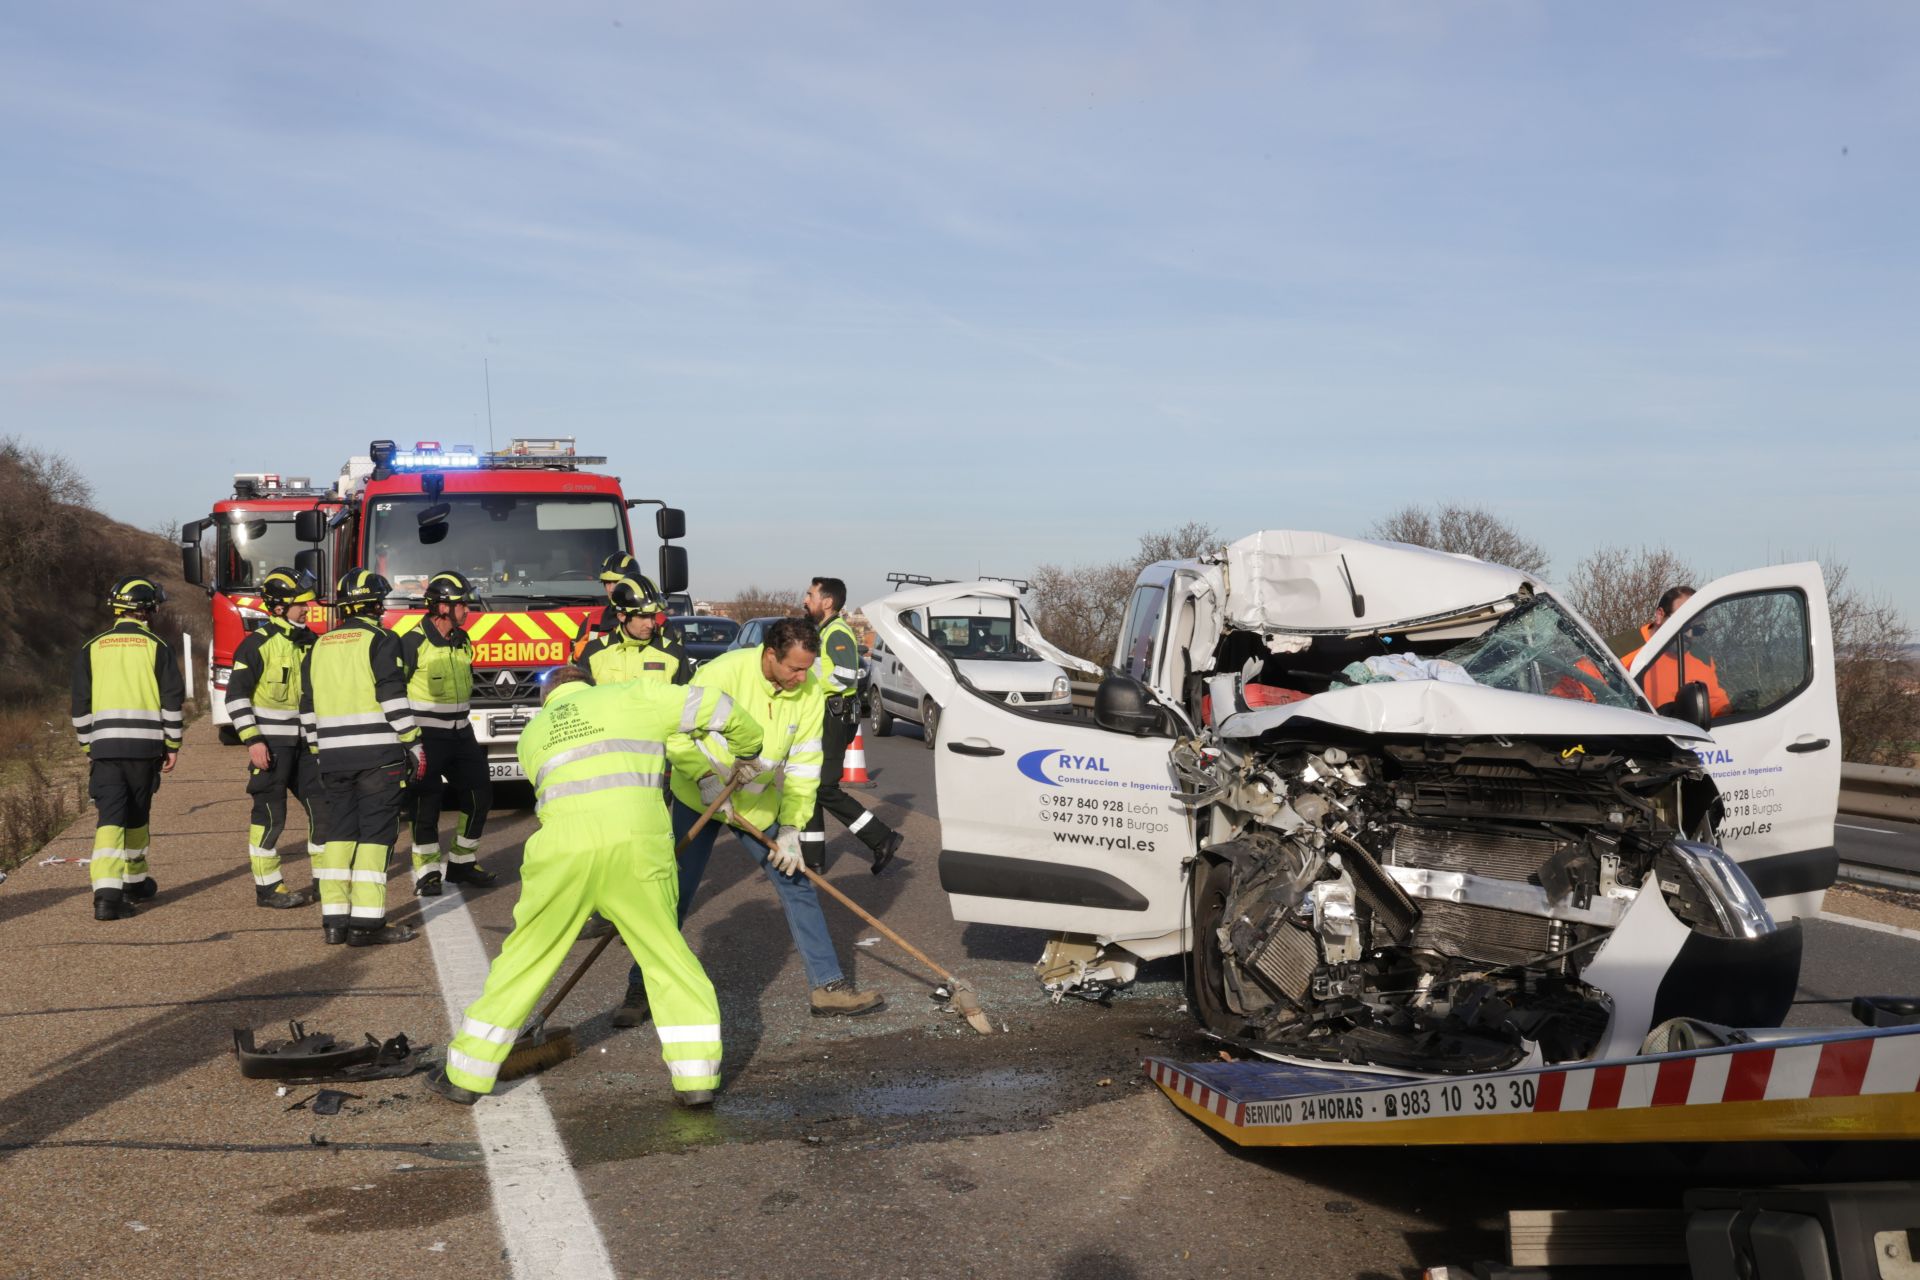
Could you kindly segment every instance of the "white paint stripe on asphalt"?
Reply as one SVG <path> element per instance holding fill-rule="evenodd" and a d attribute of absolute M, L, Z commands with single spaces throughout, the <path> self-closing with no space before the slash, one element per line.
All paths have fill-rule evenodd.
<path fill-rule="evenodd" d="M 615 1280 L 616 1273 L 536 1078 L 526 1078 L 482 1100 L 471 1109 L 485 1154 L 495 1213 L 515 1280 L 540 1280 L 562 1274 L 573 1280 Z M 457 887 L 449 885 L 440 899 L 424 905 L 423 918 L 446 1005 L 449 1028 L 462 1026 L 466 1007 L 480 995 L 489 964 L 478 930 Z"/>
<path fill-rule="evenodd" d="M 1920 941 L 1920 930 L 1900 927 L 1832 912 L 1822 911 L 1817 918 L 1824 920 Z"/>
<path fill-rule="evenodd" d="M 1889 835 L 1898 835 L 1902 833 L 1886 829 L 1866 827 L 1836 822 L 1835 826 L 1843 829 Z"/>

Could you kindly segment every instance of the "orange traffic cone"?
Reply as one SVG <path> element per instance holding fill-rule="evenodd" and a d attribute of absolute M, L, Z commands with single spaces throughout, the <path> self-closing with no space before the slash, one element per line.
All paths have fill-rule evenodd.
<path fill-rule="evenodd" d="M 863 734 L 856 729 L 856 737 L 845 754 L 841 786 L 850 787 L 870 788 L 875 785 L 867 770 L 864 746 Z"/>

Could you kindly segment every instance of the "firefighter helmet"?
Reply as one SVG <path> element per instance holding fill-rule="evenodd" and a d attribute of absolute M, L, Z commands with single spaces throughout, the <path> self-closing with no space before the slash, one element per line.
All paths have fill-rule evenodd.
<path fill-rule="evenodd" d="M 642 575 L 629 575 L 621 579 L 614 585 L 610 594 L 610 602 L 614 610 L 624 616 L 636 613 L 658 613 L 664 607 L 650 580 Z"/>
<path fill-rule="evenodd" d="M 129 575 L 115 582 L 109 592 L 109 606 L 116 615 L 154 610 L 168 599 L 163 588 L 146 576 Z"/>
<path fill-rule="evenodd" d="M 286 567 L 276 567 L 267 574 L 260 588 L 262 597 L 270 609 L 282 609 L 300 603 L 311 603 L 317 599 L 316 585 L 309 574 Z"/>
<path fill-rule="evenodd" d="M 631 555 L 624 552 L 615 552 L 604 558 L 600 565 L 599 580 L 604 584 L 615 583 L 623 579 L 639 576 L 637 563 Z"/>
<path fill-rule="evenodd" d="M 391 592 L 391 584 L 383 575 L 362 568 L 349 570 L 339 578 L 336 590 L 336 603 L 343 610 L 351 613 L 379 607 Z"/>
<path fill-rule="evenodd" d="M 437 603 L 476 605 L 478 598 L 469 580 L 458 572 L 449 570 L 435 574 L 429 581 L 425 590 L 425 599 L 430 605 Z"/>

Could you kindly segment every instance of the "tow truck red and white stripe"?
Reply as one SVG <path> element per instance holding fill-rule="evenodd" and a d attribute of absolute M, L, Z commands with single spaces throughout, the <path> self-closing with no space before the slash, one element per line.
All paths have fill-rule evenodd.
<path fill-rule="evenodd" d="M 1883 1140 L 1920 1138 L 1920 1026 L 1812 1031 L 1769 1041 L 1588 1064 L 1444 1078 L 1395 1076 L 1258 1061 L 1177 1062 L 1148 1058 L 1144 1070 L 1178 1107 L 1243 1146 L 1530 1144 L 1534 1143 L 1729 1142 L 1789 1139 Z"/>

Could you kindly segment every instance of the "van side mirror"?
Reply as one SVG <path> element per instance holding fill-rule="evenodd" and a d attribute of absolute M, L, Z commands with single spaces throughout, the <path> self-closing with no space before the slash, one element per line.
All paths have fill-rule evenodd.
<path fill-rule="evenodd" d="M 656 534 L 663 542 L 685 537 L 686 531 L 685 510 L 669 507 L 662 507 L 656 514 Z"/>
<path fill-rule="evenodd" d="M 205 520 L 198 520 L 183 525 L 179 535 L 183 578 L 189 585 L 204 586 L 204 570 L 202 560 L 201 540 L 209 522 Z"/>
<path fill-rule="evenodd" d="M 689 566 L 687 553 L 684 547 L 664 544 L 660 549 L 659 560 L 658 588 L 662 594 L 672 594 L 686 591 L 689 584 Z"/>
<path fill-rule="evenodd" d="M 324 583 L 324 554 L 319 548 L 309 548 L 296 553 L 294 560 L 296 573 L 307 575 L 315 583 Z"/>
<path fill-rule="evenodd" d="M 1708 691 L 1704 683 L 1695 681 L 1682 684 L 1673 702 L 1660 709 L 1662 714 L 1694 725 L 1704 730 L 1710 729 L 1712 721 L 1711 706 Z"/>
<path fill-rule="evenodd" d="M 324 540 L 327 530 L 325 513 L 316 507 L 296 513 L 294 521 L 295 538 L 302 543 L 317 544 Z"/>
<path fill-rule="evenodd" d="M 1160 730 L 1164 723 L 1164 715 L 1143 683 L 1123 675 L 1110 675 L 1099 684 L 1095 695 L 1093 711 L 1095 722 L 1103 729 L 1138 736 L 1147 736 Z"/>

